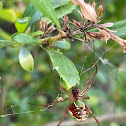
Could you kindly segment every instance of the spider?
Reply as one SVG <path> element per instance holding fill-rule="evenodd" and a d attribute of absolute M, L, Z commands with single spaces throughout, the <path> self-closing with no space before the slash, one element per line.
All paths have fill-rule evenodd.
<path fill-rule="evenodd" d="M 67 114 L 68 110 L 69 111 L 71 115 L 77 119 L 79 121 L 83 121 L 87 119 L 89 113 L 91 113 L 94 118 L 96 121 L 98 125 L 99 126 L 99 122 L 94 115 L 87 105 L 81 100 L 85 99 L 89 99 L 90 98 L 89 96 L 85 96 L 85 95 L 90 88 L 93 80 L 97 73 L 97 67 L 95 64 L 96 70 L 92 78 L 91 79 L 91 74 L 94 67 L 94 59 L 93 62 L 92 67 L 91 67 L 89 75 L 87 80 L 82 90 L 78 89 L 77 86 L 73 87 L 71 93 L 68 92 L 60 83 L 56 78 L 52 71 L 51 66 L 48 60 L 47 59 L 51 72 L 53 77 L 58 84 L 61 89 L 68 95 L 68 97 L 63 99 L 64 98 L 58 99 L 55 101 L 51 103 L 44 105 L 40 105 L 28 103 L 32 105 L 42 106 L 49 107 L 54 104 L 56 103 L 63 102 L 69 100 L 70 100 L 70 102 L 65 112 L 63 117 L 60 122 L 59 122 L 57 126 L 61 126 L 60 125 L 65 118 Z M 48 59 L 47 55 L 46 53 L 46 56 Z"/>

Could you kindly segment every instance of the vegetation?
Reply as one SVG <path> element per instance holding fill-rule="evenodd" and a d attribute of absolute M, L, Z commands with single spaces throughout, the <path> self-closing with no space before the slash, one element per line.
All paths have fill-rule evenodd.
<path fill-rule="evenodd" d="M 125 86 L 126 76 L 125 78 L 126 70 L 125 52 L 125 48 L 121 48 L 120 44 L 109 38 L 107 42 L 98 40 L 97 37 L 94 41 L 95 50 L 93 50 L 93 41 L 89 42 L 82 42 L 84 35 L 82 34 L 64 34 L 67 26 L 65 21 L 68 21 L 66 15 L 69 17 L 69 21 L 74 23 L 69 23 L 70 27 L 74 27 L 72 30 L 76 29 L 74 20 L 82 23 L 82 18 L 77 10 L 82 11 L 80 7 L 74 4 L 69 0 L 31 0 L 27 1 L 23 0 L 9 0 L 7 1 L 3 0 L 0 3 L 0 78 L 1 76 L 0 85 L 0 125 L 20 126 L 25 125 L 29 126 L 46 125 L 55 121 L 56 125 L 61 120 L 68 105 L 69 101 L 55 104 L 50 108 L 45 108 L 41 106 L 34 106 L 27 103 L 39 104 L 44 105 L 54 101 L 59 97 L 67 97 L 65 93 L 61 90 L 51 74 L 45 54 L 45 49 L 47 49 L 48 56 L 50 57 L 50 63 L 52 63 L 52 67 L 54 74 L 61 84 L 70 92 L 72 87 L 78 83 L 80 89 L 82 89 L 89 76 L 89 72 L 93 62 L 93 53 L 94 55 L 94 62 L 98 68 L 98 72 L 93 81 L 91 89 L 87 93 L 91 100 L 83 100 L 93 112 L 96 117 L 102 117 L 98 119 L 102 126 L 125 126 L 126 122 L 126 100 Z M 117 32 L 113 34 L 123 39 L 126 39 L 126 29 L 125 10 L 126 0 L 107 0 L 101 1 L 95 0 L 96 4 L 96 13 L 99 5 L 103 5 L 103 11 L 100 19 L 100 25 L 109 22 L 115 23 L 109 29 Z M 89 120 L 79 123 L 68 114 L 64 122 L 69 125 L 82 125 L 85 123 L 86 126 L 97 125 L 95 121 Z M 93 28 L 88 30 L 91 32 L 97 32 L 97 28 Z M 94 0 L 90 0 L 90 4 L 94 2 Z M 92 77 L 95 70 L 94 68 L 92 75 Z M 90 114 L 88 118 L 92 117 Z M 69 75 L 65 74 L 69 72 Z"/>

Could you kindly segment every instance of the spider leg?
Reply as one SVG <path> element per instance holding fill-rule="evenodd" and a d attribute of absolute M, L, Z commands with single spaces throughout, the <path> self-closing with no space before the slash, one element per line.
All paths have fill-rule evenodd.
<path fill-rule="evenodd" d="M 88 79 L 83 88 L 80 94 L 81 95 L 83 95 L 83 93 L 85 90 L 89 82 L 90 78 L 94 65 L 94 63 L 93 63 L 89 74 Z"/>
<path fill-rule="evenodd" d="M 92 112 L 86 104 L 85 104 L 89 111 L 92 115 L 96 121 L 98 125 L 99 126 L 100 125 L 99 122 Z"/>
<path fill-rule="evenodd" d="M 57 126 L 61 126 L 60 125 L 65 118 L 69 109 L 69 106 L 72 104 L 70 103 L 67 108 L 62 119 L 58 124 Z"/>
<path fill-rule="evenodd" d="M 59 86 L 64 92 L 70 96 L 71 96 L 67 90 L 62 86 L 56 78 L 52 71 L 51 66 L 48 60 L 48 57 L 45 49 L 45 53 L 47 60 L 47 61 L 49 65 L 49 67 L 53 77 L 58 84 Z"/>
<path fill-rule="evenodd" d="M 90 88 L 93 80 L 97 73 L 97 66 L 95 64 L 96 70 L 92 78 L 88 87 L 85 91 L 83 90 L 85 92 L 81 92 L 81 95 L 87 94 L 86 93 Z M 86 83 L 85 85 L 87 86 Z M 90 76 L 90 75 L 89 74 L 89 76 Z M 89 77 L 89 79 L 90 79 L 90 78 Z M 88 82 L 89 82 L 89 81 L 88 80 Z"/>
<path fill-rule="evenodd" d="M 88 96 L 83 96 L 82 99 L 90 99 L 90 97 Z"/>
<path fill-rule="evenodd" d="M 50 107 L 54 104 L 56 103 L 63 102 L 67 100 L 70 100 L 70 97 L 63 99 L 58 99 L 55 101 L 51 103 L 45 105 L 41 105 L 28 103 L 28 104 L 33 105 L 39 106 Z"/>

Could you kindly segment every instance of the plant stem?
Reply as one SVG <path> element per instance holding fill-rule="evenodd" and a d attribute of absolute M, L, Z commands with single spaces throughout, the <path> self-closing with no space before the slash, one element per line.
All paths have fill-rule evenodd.
<path fill-rule="evenodd" d="M 57 35 L 52 37 L 48 37 L 43 39 L 40 39 L 41 42 L 45 42 L 49 43 L 56 42 L 54 41 L 59 40 L 63 38 L 67 38 L 68 37 L 66 33 L 64 31 L 60 30 L 58 31 L 61 32 Z"/>

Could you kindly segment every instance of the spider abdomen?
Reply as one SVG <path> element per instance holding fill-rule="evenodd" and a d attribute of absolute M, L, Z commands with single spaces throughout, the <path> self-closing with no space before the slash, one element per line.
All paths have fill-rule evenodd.
<path fill-rule="evenodd" d="M 73 103 L 69 106 L 69 110 L 70 114 L 74 117 L 79 121 L 83 121 L 87 119 L 89 112 L 89 111 L 86 105 L 83 103 L 83 105 L 81 104 L 82 105 L 77 105 L 75 102 Z M 81 102 L 82 102 L 82 101 L 81 100 Z"/>

